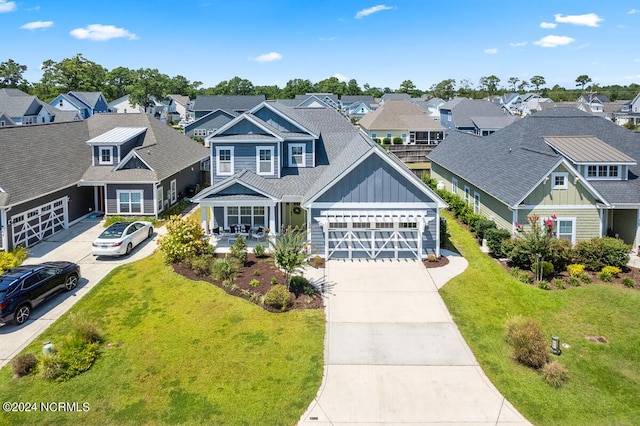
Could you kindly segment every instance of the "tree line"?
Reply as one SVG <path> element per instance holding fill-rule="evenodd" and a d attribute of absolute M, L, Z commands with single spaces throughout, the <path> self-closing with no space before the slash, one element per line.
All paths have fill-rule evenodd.
<path fill-rule="evenodd" d="M 17 88 L 48 102 L 61 93 L 72 91 L 101 91 L 108 100 L 114 100 L 128 94 L 133 104 L 146 105 L 150 96 L 163 100 L 168 94 L 186 95 L 193 99 L 199 95 L 263 95 L 268 99 L 279 99 L 294 98 L 297 94 L 316 93 L 332 93 L 336 95 L 368 95 L 379 97 L 386 93 L 406 93 L 413 97 L 436 97 L 448 100 L 456 96 L 478 99 L 515 92 L 522 93 L 533 91 L 556 101 L 574 101 L 585 92 L 609 96 L 609 100 L 632 99 L 640 92 L 640 85 L 634 83 L 627 86 L 616 85 L 599 86 L 587 75 L 577 76 L 575 87 L 567 89 L 558 85 L 547 88 L 544 76 L 536 75 L 527 80 L 509 76 L 505 86 L 500 78 L 494 75 L 480 77 L 477 84 L 468 79 L 446 79 L 424 90 L 420 89 L 410 80 L 404 80 L 397 89 L 374 87 L 367 83 L 361 87 L 355 78 L 344 82 L 333 76 L 314 83 L 307 79 L 299 78 L 291 79 L 281 88 L 276 85 L 254 85 L 251 81 L 237 76 L 220 82 L 216 86 L 204 88 L 201 81 L 191 81 L 182 75 L 170 76 L 155 69 L 147 68 L 131 69 L 120 66 L 110 70 L 78 53 L 74 56 L 57 62 L 49 59 L 41 64 L 43 74 L 39 82 L 29 82 L 23 77 L 28 67 L 10 59 L 0 63 L 0 88 Z"/>

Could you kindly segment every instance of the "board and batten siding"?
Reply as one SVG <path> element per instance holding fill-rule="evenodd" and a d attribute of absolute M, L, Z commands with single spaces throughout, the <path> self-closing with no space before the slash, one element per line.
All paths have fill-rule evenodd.
<path fill-rule="evenodd" d="M 596 206 L 596 199 L 582 183 L 584 178 L 580 177 L 577 181 L 574 176 L 561 164 L 553 173 L 567 173 L 567 189 L 552 189 L 553 181 L 553 174 L 552 174 L 539 185 L 524 199 L 523 203 L 527 206 Z"/>

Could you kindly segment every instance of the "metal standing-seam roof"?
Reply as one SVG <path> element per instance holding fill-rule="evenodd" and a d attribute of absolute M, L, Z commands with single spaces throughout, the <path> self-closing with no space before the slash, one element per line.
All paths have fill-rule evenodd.
<path fill-rule="evenodd" d="M 619 164 L 624 163 L 631 164 L 635 164 L 636 160 L 613 147 L 605 143 L 596 137 L 592 136 L 548 136 L 543 138 L 548 144 L 563 155 L 570 159 L 574 163 L 615 163 Z"/>

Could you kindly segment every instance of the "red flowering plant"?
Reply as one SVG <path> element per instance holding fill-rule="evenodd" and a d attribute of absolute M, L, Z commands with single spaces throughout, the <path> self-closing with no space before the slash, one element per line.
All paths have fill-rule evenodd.
<path fill-rule="evenodd" d="M 532 268 L 538 281 L 542 279 L 545 271 L 544 265 L 545 259 L 549 258 L 552 248 L 553 241 L 555 238 L 556 215 L 551 215 L 550 217 L 542 219 L 537 215 L 527 215 L 528 230 L 521 224 L 517 222 L 515 224 L 516 231 L 520 236 L 512 253 L 512 262 L 523 268 Z"/>

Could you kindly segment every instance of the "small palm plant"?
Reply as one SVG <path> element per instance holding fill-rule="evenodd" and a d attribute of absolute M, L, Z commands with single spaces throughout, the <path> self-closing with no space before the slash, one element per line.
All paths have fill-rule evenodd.
<path fill-rule="evenodd" d="M 289 290 L 291 275 L 294 273 L 305 263 L 308 255 L 308 247 L 307 236 L 305 230 L 297 227 L 289 227 L 283 229 L 280 235 L 269 241 L 273 249 L 273 255 L 276 265 L 285 272 L 285 284 Z"/>

